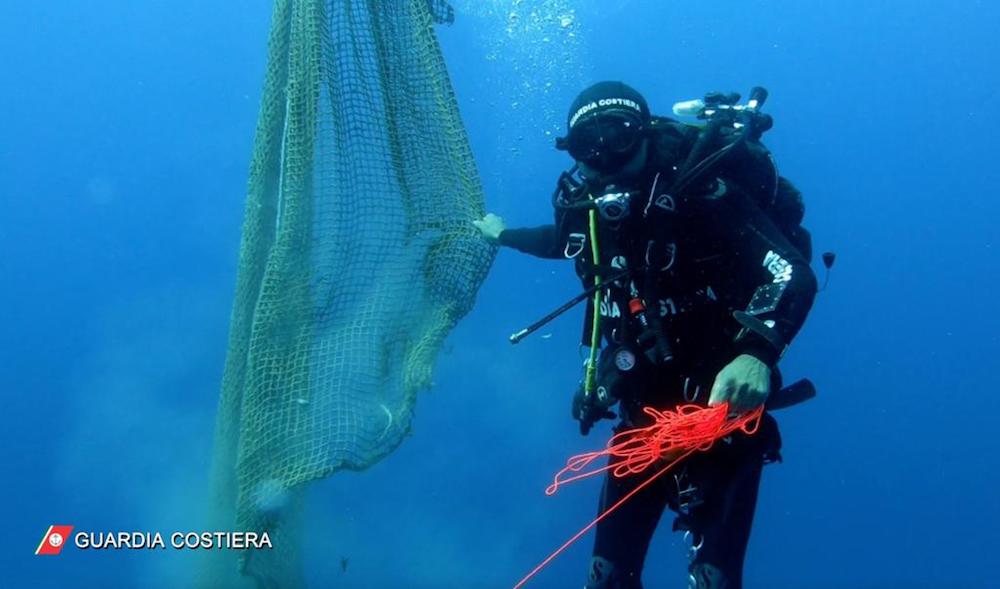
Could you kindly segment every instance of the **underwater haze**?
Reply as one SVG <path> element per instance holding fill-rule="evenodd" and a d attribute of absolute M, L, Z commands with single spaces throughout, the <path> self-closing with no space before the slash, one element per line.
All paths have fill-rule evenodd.
<path fill-rule="evenodd" d="M 581 88 L 600 79 L 622 79 L 644 93 L 655 113 L 713 90 L 742 92 L 765 85 L 776 126 L 764 136 L 783 173 L 803 191 L 815 252 L 836 251 L 837 265 L 782 366 L 787 382 L 808 376 L 819 388 L 815 401 L 778 413 L 785 462 L 766 467 L 744 576 L 746 589 L 989 589 L 1000 579 L 997 418 L 1000 414 L 997 310 L 1000 165 L 994 136 L 1000 127 L 1000 7 L 994 2 L 761 0 L 698 2 L 654 0 L 455 0 L 456 23 L 436 28 L 492 211 L 516 226 L 550 223 L 553 182 L 572 162 L 552 144 L 564 130 L 568 105 Z M 70 524 L 86 530 L 188 530 L 203 526 L 214 427 L 237 267 L 249 159 L 259 103 L 272 5 L 269 0 L 67 1 L 0 4 L 3 91 L 0 95 L 0 333 L 4 531 L 0 536 L 0 588 L 167 588 L 192 586 L 193 555 L 169 551 L 66 551 L 55 558 L 32 555 L 50 524 Z M 600 446 L 610 433 L 610 421 L 581 438 L 569 405 L 580 374 L 580 308 L 515 347 L 506 338 L 577 293 L 579 284 L 569 264 L 501 251 L 472 311 L 451 335 L 437 364 L 434 388 L 418 399 L 412 437 L 366 473 L 339 473 L 311 489 L 305 556 L 311 587 L 509 588 L 594 516 L 600 482 L 582 482 L 548 498 L 543 491 L 568 456 Z M 648 589 L 685 586 L 687 548 L 665 518 L 650 550 L 643 582 Z M 586 536 L 542 571 L 527 587 L 583 586 L 593 536 Z"/>

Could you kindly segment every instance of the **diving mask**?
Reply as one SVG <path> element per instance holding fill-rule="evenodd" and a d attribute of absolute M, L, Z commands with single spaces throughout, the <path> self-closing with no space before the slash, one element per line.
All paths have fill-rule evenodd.
<path fill-rule="evenodd" d="M 557 141 L 557 148 L 566 150 L 576 160 L 600 172 L 611 172 L 625 165 L 634 154 L 640 144 L 643 134 L 643 126 L 641 121 L 633 112 L 612 110 L 597 113 L 578 122 L 571 128 L 567 136 Z"/>

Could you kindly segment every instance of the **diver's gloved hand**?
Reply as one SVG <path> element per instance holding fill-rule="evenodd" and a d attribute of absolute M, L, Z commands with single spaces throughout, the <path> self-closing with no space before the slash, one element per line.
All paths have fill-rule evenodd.
<path fill-rule="evenodd" d="M 580 430 L 582 435 L 587 435 L 595 423 L 601 419 L 614 419 L 617 415 L 609 409 L 618 401 L 609 395 L 605 387 L 598 387 L 588 395 L 582 384 L 574 396 L 572 406 L 572 417 L 580 422 Z"/>
<path fill-rule="evenodd" d="M 494 244 L 499 243 L 499 236 L 506 228 L 503 218 L 490 212 L 482 220 L 474 220 L 473 223 L 480 231 L 486 240 Z"/>
<path fill-rule="evenodd" d="M 709 399 L 709 405 L 713 406 L 729 401 L 730 408 L 737 412 L 745 412 L 756 408 L 765 403 L 771 391 L 771 370 L 766 364 L 752 355 L 741 354 L 722 369 L 718 374 L 714 382 Z"/>

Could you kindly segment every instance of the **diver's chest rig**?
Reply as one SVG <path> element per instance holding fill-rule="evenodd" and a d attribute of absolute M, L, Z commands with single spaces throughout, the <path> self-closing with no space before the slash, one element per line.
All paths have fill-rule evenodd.
<path fill-rule="evenodd" d="M 708 95 L 697 113 L 709 122 L 698 134 L 681 164 L 677 166 L 684 142 L 684 136 L 673 136 L 673 145 L 655 145 L 654 178 L 639 191 L 621 191 L 609 185 L 597 196 L 586 182 L 580 182 L 572 170 L 561 175 L 553 199 L 554 208 L 567 210 L 564 222 L 576 221 L 577 227 L 564 228 L 559 233 L 566 236 L 566 255 L 574 258 L 578 275 L 596 287 L 585 329 L 589 330 L 591 357 L 587 368 L 596 366 L 600 338 L 603 334 L 614 348 L 614 363 L 620 369 L 643 360 L 654 366 L 662 366 L 674 360 L 673 344 L 659 301 L 662 294 L 671 290 L 675 300 L 684 296 L 671 287 L 677 284 L 681 221 L 688 199 L 720 197 L 726 192 L 726 183 L 710 174 L 719 162 L 749 139 L 756 140 L 771 126 L 770 118 L 757 111 L 766 98 L 766 91 L 755 87 L 747 105 L 737 107 L 738 96 Z M 587 231 L 582 239 L 572 239 L 581 232 L 579 209 L 587 210 Z M 572 252 L 573 243 L 590 241 L 590 252 Z M 593 388 L 593 370 L 588 370 L 584 388 Z M 733 137 L 728 141 L 723 136 L 724 126 Z"/>
<path fill-rule="evenodd" d="M 660 150 L 671 154 L 670 162 L 656 162 L 656 173 L 650 185 L 638 190 L 622 190 L 608 185 L 597 193 L 577 175 L 576 166 L 561 175 L 553 196 L 553 205 L 557 211 L 557 231 L 563 241 L 564 256 L 573 259 L 586 290 L 535 323 L 509 337 L 515 344 L 580 302 L 589 301 L 583 341 L 591 348 L 583 385 L 588 395 L 594 390 L 597 365 L 612 363 L 620 370 L 629 370 L 642 360 L 660 366 L 674 359 L 673 345 L 660 308 L 659 294 L 668 290 L 677 271 L 681 213 L 687 199 L 717 197 L 726 191 L 725 182 L 711 174 L 722 160 L 751 142 L 756 142 L 773 123 L 769 116 L 758 111 L 768 96 L 766 90 L 754 87 L 746 104 L 737 104 L 740 95 L 711 93 L 703 99 L 675 105 L 675 114 L 694 115 L 706 122 L 694 141 L 676 134 L 667 140 L 690 147 L 683 162 L 677 167 L 679 149 Z M 755 188 L 769 199 L 777 192 L 777 171 L 773 169 L 773 180 Z M 602 336 L 607 338 L 613 350 L 612 359 L 597 358 Z M 670 119 L 658 119 L 665 131 L 669 131 Z"/>
<path fill-rule="evenodd" d="M 576 167 L 562 174 L 553 197 L 558 223 L 568 223 L 559 233 L 564 237 L 564 255 L 575 260 L 579 274 L 593 283 L 582 292 L 534 323 L 510 336 L 510 343 L 516 344 L 584 300 L 591 301 L 585 331 L 590 349 L 583 385 L 585 396 L 594 395 L 602 326 L 601 302 L 607 292 L 607 315 L 613 315 L 612 304 L 617 302 L 620 314 L 633 319 L 617 336 L 623 340 L 632 336 L 643 354 L 652 362 L 668 362 L 673 359 L 673 350 L 655 299 L 663 281 L 670 279 L 677 263 L 677 213 L 692 186 L 713 188 L 691 198 L 710 196 L 726 190 L 724 181 L 714 179 L 706 185 L 705 180 L 722 160 L 751 141 L 756 142 L 773 124 L 771 117 L 758 111 L 768 97 L 766 89 L 754 87 L 746 104 L 738 104 L 739 94 L 709 93 L 704 99 L 675 104 L 675 115 L 692 115 L 706 122 L 681 166 L 671 169 L 673 177 L 655 176 L 647 194 L 609 189 L 596 196 L 576 176 Z M 639 227 L 624 227 L 623 235 L 633 235 L 629 241 L 617 240 L 626 257 L 616 263 L 615 255 L 602 254 L 598 216 L 612 222 L 631 223 L 632 199 L 645 197 Z M 768 409 L 778 409 L 800 403 L 816 395 L 815 388 L 808 379 L 802 379 L 770 395 L 766 405 Z M 755 186 L 764 207 L 778 208 L 779 178 L 775 168 L 772 185 Z M 610 360 L 618 370 L 629 371 L 638 360 L 627 347 L 621 347 L 626 353 L 612 355 Z M 736 311 L 733 317 L 748 330 L 755 331 L 763 324 L 749 313 Z M 801 221 L 801 203 L 799 199 L 797 215 L 793 226 Z M 823 254 L 828 270 L 832 262 L 832 254 Z M 670 188 L 661 191 L 660 181 Z M 611 341 L 615 341 L 616 335 L 612 326 Z M 612 300 L 612 293 L 618 293 L 618 301 Z M 806 231 L 806 246 L 811 250 Z M 639 333 L 624 333 L 634 329 Z"/>
<path fill-rule="evenodd" d="M 562 218 L 557 231 L 564 244 L 563 256 L 574 261 L 576 272 L 585 286 L 600 286 L 588 301 L 583 341 L 593 349 L 599 346 L 602 336 L 611 345 L 622 348 L 622 354 L 640 352 L 653 365 L 669 362 L 673 357 L 672 345 L 661 309 L 660 298 L 676 281 L 678 200 L 667 191 L 670 180 L 664 177 L 669 172 L 658 172 L 648 186 L 633 190 L 620 190 L 612 184 L 596 194 L 589 186 L 565 172 L 560 179 L 557 197 L 563 206 L 572 203 L 596 203 L 591 210 L 569 209 Z M 622 362 L 631 364 L 635 358 L 623 358 Z"/>

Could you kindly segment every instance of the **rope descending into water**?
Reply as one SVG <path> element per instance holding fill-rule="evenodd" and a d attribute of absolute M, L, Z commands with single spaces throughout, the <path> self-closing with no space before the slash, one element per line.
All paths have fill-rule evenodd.
<path fill-rule="evenodd" d="M 678 463 L 695 452 L 709 450 L 716 441 L 738 431 L 751 435 L 757 432 L 763 411 L 763 406 L 743 415 L 730 417 L 728 403 L 712 407 L 703 407 L 695 405 L 680 405 L 676 409 L 661 411 L 647 406 L 642 410 L 654 420 L 652 425 L 623 431 L 613 436 L 603 450 L 581 454 L 571 457 L 564 468 L 555 475 L 553 482 L 545 491 L 548 496 L 556 493 L 561 485 L 591 477 L 610 470 L 612 475 L 620 478 L 640 474 L 655 466 L 657 470 L 644 481 L 601 514 L 557 549 L 513 587 L 519 589 L 566 549 L 642 489 L 648 486 Z M 594 462 L 608 456 L 608 462 L 602 466 L 591 466 Z"/>

